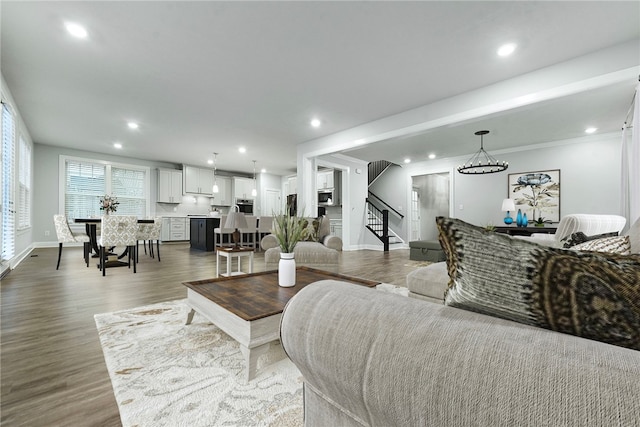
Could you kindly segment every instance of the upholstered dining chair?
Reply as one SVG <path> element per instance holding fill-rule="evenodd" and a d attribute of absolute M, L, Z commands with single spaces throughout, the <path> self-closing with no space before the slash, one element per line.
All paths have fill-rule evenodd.
<path fill-rule="evenodd" d="M 65 215 L 56 214 L 54 217 L 54 223 L 59 244 L 58 256 L 56 270 L 58 270 L 60 265 L 63 243 L 75 243 L 82 242 L 84 250 L 84 259 L 88 268 L 89 264 L 90 238 L 86 233 L 82 234 L 78 233 L 74 234 L 70 228 L 67 219 Z"/>
<path fill-rule="evenodd" d="M 100 268 L 104 277 L 106 274 L 107 248 L 119 246 L 123 246 L 127 248 L 129 269 L 133 259 L 133 272 L 136 273 L 136 253 L 138 226 L 138 221 L 136 216 L 126 216 L 106 215 L 102 217 L 101 226 L 101 236 L 98 243 L 100 252 Z"/>
<path fill-rule="evenodd" d="M 158 248 L 158 259 L 160 262 L 159 249 L 159 243 L 162 220 L 160 217 L 155 217 L 153 223 L 142 223 L 138 224 L 137 240 L 136 247 L 136 262 L 139 262 L 139 247 L 138 245 L 139 241 L 143 241 L 144 252 L 147 253 L 147 242 L 149 246 L 149 254 L 151 258 L 154 258 L 153 240 L 156 240 Z"/>

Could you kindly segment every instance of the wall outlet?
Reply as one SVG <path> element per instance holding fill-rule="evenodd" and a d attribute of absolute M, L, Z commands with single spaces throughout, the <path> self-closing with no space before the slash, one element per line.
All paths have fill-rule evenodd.
<path fill-rule="evenodd" d="M 50 236 L 50 231 L 46 230 L 44 233 L 45 236 Z"/>

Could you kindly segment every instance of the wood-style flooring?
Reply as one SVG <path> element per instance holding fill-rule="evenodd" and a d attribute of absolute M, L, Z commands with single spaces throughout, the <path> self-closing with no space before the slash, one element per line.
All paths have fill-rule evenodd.
<path fill-rule="evenodd" d="M 126 268 L 108 268 L 106 277 L 102 277 L 93 260 L 88 269 L 82 261 L 82 248 L 64 248 L 60 268 L 56 272 L 57 248 L 39 248 L 1 281 L 1 324 L 0 349 L 1 393 L 1 426 L 121 426 L 120 418 L 93 318 L 94 314 L 114 311 L 186 297 L 186 289 L 181 282 L 207 279 L 215 276 L 215 253 L 191 250 L 188 243 L 160 245 L 162 263 L 141 253 L 137 274 Z M 416 267 L 416 263 L 409 261 L 409 250 L 402 249 L 386 253 L 375 251 L 343 251 L 338 273 L 404 286 L 406 275 Z M 265 271 L 264 254 L 259 252 L 255 256 L 254 271 Z"/>

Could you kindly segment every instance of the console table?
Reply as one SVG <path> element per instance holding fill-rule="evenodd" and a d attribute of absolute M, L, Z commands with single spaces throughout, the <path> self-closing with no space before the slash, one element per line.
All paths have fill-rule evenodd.
<path fill-rule="evenodd" d="M 530 226 L 526 227 L 508 226 L 501 226 L 495 227 L 494 231 L 498 233 L 502 233 L 512 235 L 529 236 L 534 233 L 538 233 L 555 234 L 557 229 L 557 225 L 550 225 L 542 227 Z"/>

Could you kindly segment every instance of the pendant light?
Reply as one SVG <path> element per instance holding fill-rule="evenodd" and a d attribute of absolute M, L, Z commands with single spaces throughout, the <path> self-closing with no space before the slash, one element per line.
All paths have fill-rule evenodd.
<path fill-rule="evenodd" d="M 506 170 L 508 167 L 508 162 L 502 161 L 501 163 L 483 149 L 483 136 L 489 133 L 488 129 L 475 132 L 475 135 L 479 135 L 481 138 L 481 147 L 467 163 L 457 167 L 458 172 L 462 174 L 486 174 L 500 172 Z"/>
<path fill-rule="evenodd" d="M 257 196 L 256 177 L 256 160 L 253 160 L 253 188 L 251 193 L 252 197 L 256 197 Z"/>
<path fill-rule="evenodd" d="M 212 188 L 212 192 L 215 193 L 219 193 L 219 188 L 217 184 L 216 170 L 216 166 L 217 154 L 219 153 L 214 153 L 214 163 L 213 161 L 214 167 L 214 183 Z"/>

